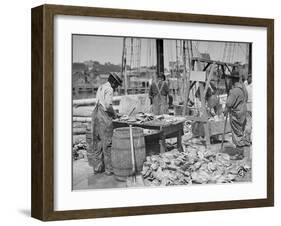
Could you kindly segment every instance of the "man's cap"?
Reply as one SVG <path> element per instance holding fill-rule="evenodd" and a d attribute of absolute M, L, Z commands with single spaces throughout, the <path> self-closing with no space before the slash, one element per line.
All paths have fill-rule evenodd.
<path fill-rule="evenodd" d="M 119 85 L 121 86 L 123 81 L 122 80 L 117 74 L 118 73 L 110 73 L 110 77 L 111 75 L 118 84 Z"/>

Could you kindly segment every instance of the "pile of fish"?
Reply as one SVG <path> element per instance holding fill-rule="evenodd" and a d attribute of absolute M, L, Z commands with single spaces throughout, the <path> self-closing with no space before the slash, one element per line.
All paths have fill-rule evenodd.
<path fill-rule="evenodd" d="M 250 166 L 245 163 L 246 162 L 231 161 L 229 155 L 224 153 L 215 153 L 211 151 L 191 148 L 187 149 L 180 153 L 177 148 L 159 155 L 148 156 L 143 166 L 142 173 L 146 186 L 159 186 L 182 185 L 217 183 L 231 183 L 236 180 L 237 177 L 243 177 L 250 170 Z"/>
<path fill-rule="evenodd" d="M 83 158 L 87 157 L 86 156 L 87 146 L 87 142 L 85 140 L 81 139 L 73 143 L 72 152 L 73 159 L 76 160 Z"/>
<path fill-rule="evenodd" d="M 167 114 L 159 115 L 155 115 L 150 113 L 146 113 L 140 112 L 135 115 L 130 116 L 126 115 L 123 115 L 117 120 L 122 122 L 126 122 L 143 123 L 153 121 L 157 123 L 157 122 L 168 123 L 173 123 L 178 121 L 179 119 L 179 117 L 172 116 Z"/>
<path fill-rule="evenodd" d="M 124 115 L 119 118 L 119 121 L 130 122 L 134 122 L 143 123 L 149 121 L 151 121 L 155 119 L 155 116 L 153 114 L 145 113 L 140 112 L 140 113 L 137 114 L 133 116 Z"/>

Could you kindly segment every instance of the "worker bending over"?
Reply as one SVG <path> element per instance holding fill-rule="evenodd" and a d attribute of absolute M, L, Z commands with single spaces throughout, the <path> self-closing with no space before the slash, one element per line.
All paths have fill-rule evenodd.
<path fill-rule="evenodd" d="M 114 73 L 110 73 L 108 80 L 105 84 L 99 86 L 96 96 L 96 105 L 93 111 L 92 116 L 92 133 L 93 137 L 92 144 L 92 160 L 90 164 L 93 168 L 94 174 L 105 172 L 106 175 L 111 175 L 113 172 L 111 161 L 111 149 L 113 132 L 113 128 L 112 119 L 118 117 L 112 106 L 113 94 L 114 91 L 117 87 L 122 85 L 122 80 Z"/>

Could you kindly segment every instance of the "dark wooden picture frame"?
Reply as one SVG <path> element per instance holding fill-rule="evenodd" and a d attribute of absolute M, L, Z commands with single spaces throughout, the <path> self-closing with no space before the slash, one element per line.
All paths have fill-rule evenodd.
<path fill-rule="evenodd" d="M 222 16 L 201 15 L 176 13 L 128 10 L 120 9 L 98 8 L 52 5 L 43 5 L 32 9 L 32 123 L 32 188 L 31 213 L 32 217 L 45 221 L 54 220 L 76 219 L 135 215 L 168 213 L 209 210 L 229 209 L 272 206 L 274 205 L 274 19 L 269 19 L 253 18 Z M 196 203 L 176 204 L 149 206 L 145 206 L 114 208 L 90 209 L 63 211 L 54 211 L 54 142 L 53 138 L 54 130 L 54 15 L 87 16 L 149 20 L 162 21 L 183 22 L 246 26 L 263 27 L 267 29 L 267 160 L 267 198 L 263 199 L 255 199 L 232 201 L 227 201 Z"/>

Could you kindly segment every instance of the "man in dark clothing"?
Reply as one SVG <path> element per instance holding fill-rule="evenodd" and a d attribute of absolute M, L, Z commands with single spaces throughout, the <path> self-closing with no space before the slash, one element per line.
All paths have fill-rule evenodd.
<path fill-rule="evenodd" d="M 248 94 L 245 85 L 241 82 L 239 81 L 239 77 L 234 75 L 232 76 L 231 77 L 231 85 L 232 87 L 229 93 L 229 95 L 227 99 L 226 104 L 225 114 L 229 113 L 230 123 L 232 131 L 232 138 L 233 142 L 235 145 L 237 150 L 242 157 L 244 152 L 243 147 L 249 145 L 249 141 L 246 139 L 245 134 L 246 119 Z"/>

